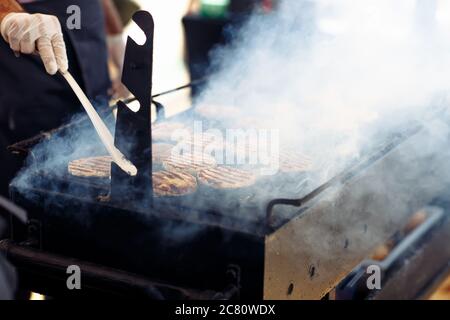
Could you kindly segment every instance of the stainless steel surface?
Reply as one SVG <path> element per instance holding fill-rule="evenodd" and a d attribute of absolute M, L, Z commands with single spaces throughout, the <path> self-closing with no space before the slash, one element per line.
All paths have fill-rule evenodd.
<path fill-rule="evenodd" d="M 449 126 L 439 120 L 435 120 L 366 170 L 343 185 L 326 191 L 317 204 L 313 205 L 300 215 L 266 238 L 264 299 L 319 299 L 332 289 L 360 262 L 365 259 L 378 244 L 382 243 L 405 224 L 410 214 L 428 203 L 437 195 L 442 193 L 450 184 L 450 177 L 441 173 L 446 171 L 446 166 L 450 161 L 450 153 L 448 149 Z M 433 128 L 439 128 L 440 136 L 435 136 Z M 309 207 L 307 202 L 303 207 Z"/>

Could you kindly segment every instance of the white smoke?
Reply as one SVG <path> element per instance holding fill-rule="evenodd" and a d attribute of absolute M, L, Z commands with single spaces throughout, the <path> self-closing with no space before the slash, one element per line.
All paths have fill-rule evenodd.
<path fill-rule="evenodd" d="M 255 14 L 239 33 L 233 46 L 215 52 L 215 61 L 220 61 L 219 71 L 210 82 L 197 104 L 203 106 L 222 104 L 226 115 L 225 107 L 232 106 L 239 111 L 237 118 L 231 121 L 234 126 L 244 123 L 280 129 L 283 143 L 294 144 L 320 161 L 332 159 L 327 165 L 327 177 L 333 174 L 350 158 L 358 157 L 362 149 L 378 144 L 389 131 L 401 130 L 410 120 L 421 120 L 436 104 L 443 105 L 450 85 L 450 8 L 446 1 L 412 0 L 344 0 L 290 1 L 286 0 L 281 2 L 279 9 L 271 14 Z"/>
<path fill-rule="evenodd" d="M 255 15 L 240 33 L 233 47 L 220 50 L 215 55 L 218 71 L 196 104 L 201 108 L 222 103 L 226 122 L 237 124 L 227 113 L 225 107 L 233 106 L 241 123 L 280 129 L 283 144 L 293 145 L 312 156 L 321 168 L 319 179 L 313 182 L 316 186 L 333 176 L 354 159 L 388 141 L 391 133 L 407 131 L 415 123 L 422 124 L 427 129 L 352 181 L 329 191 L 326 201 L 321 200 L 300 218 L 279 232 L 294 239 L 276 248 L 278 261 L 292 261 L 292 274 L 301 276 L 305 265 L 331 266 L 336 274 L 349 272 L 337 260 L 358 263 L 362 252 L 369 254 L 373 247 L 387 239 L 405 222 L 406 217 L 444 192 L 450 182 L 448 124 L 430 120 L 437 111 L 447 111 L 450 85 L 450 4 L 444 0 L 342 0 L 292 1 L 284 0 L 275 13 Z M 279 283 L 283 276 L 279 275 L 274 286 L 285 290 L 290 283 Z M 336 278 L 323 280 L 333 287 Z"/>

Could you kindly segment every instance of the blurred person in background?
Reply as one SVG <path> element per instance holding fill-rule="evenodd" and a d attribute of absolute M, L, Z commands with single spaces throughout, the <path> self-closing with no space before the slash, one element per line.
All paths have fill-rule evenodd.
<path fill-rule="evenodd" d="M 111 97 L 121 93 L 118 81 L 123 62 L 124 46 L 122 39 L 123 24 L 112 0 L 0 0 L 0 27 L 2 36 L 0 40 L 0 160 L 2 167 L 0 174 L 0 194 L 7 195 L 8 185 L 21 165 L 7 152 L 6 146 L 59 126 L 74 114 L 82 111 L 80 104 L 65 80 L 56 73 L 69 70 L 87 95 L 97 107 L 106 108 Z M 108 52 L 117 71 L 112 84 L 108 68 Z M 78 29 L 69 23 L 78 18 L 80 22 Z M 79 8 L 79 17 L 75 17 L 74 4 Z"/>

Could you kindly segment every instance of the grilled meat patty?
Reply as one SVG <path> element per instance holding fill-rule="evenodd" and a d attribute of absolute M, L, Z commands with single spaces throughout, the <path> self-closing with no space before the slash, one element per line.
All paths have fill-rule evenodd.
<path fill-rule="evenodd" d="M 93 177 L 106 178 L 110 177 L 111 166 L 112 158 L 111 156 L 99 156 L 95 157 L 91 157 L 74 160 L 70 162 L 68 166 L 68 170 L 71 175 L 82 177 Z M 154 143 L 152 147 L 152 161 L 154 165 L 162 165 L 164 160 L 168 159 L 171 155 L 172 150 L 173 146 L 169 144 L 163 143 Z"/>
<path fill-rule="evenodd" d="M 172 153 L 173 145 L 166 143 L 154 143 L 152 146 L 152 160 L 153 164 L 160 165 L 162 165 L 164 161 L 170 157 Z"/>
<path fill-rule="evenodd" d="M 197 188 L 197 182 L 195 177 L 189 174 L 184 172 L 179 172 L 159 171 L 153 173 L 153 187 L 155 196 L 178 196 L 190 194 L 195 192 Z"/>
<path fill-rule="evenodd" d="M 208 186 L 217 189 L 235 189 L 239 188 L 248 187 L 254 184 L 256 180 L 256 176 L 252 172 L 225 166 L 220 166 L 218 167 L 205 169 L 200 171 L 198 174 L 198 180 L 200 184 Z"/>
<path fill-rule="evenodd" d="M 211 144 L 219 144 L 215 141 L 218 137 L 220 140 L 221 136 L 216 137 L 214 134 L 206 132 L 205 132 L 200 135 L 196 134 L 189 134 L 191 135 L 185 137 L 178 143 L 183 144 L 184 144 L 188 146 L 195 146 L 203 148 L 206 147 Z"/>
<path fill-rule="evenodd" d="M 171 171 L 185 171 L 190 173 L 195 174 L 204 169 L 214 167 L 216 166 L 215 158 L 207 154 L 203 153 L 198 153 L 190 152 L 183 154 L 173 154 L 167 159 L 163 162 L 163 166 L 166 170 Z"/>
<path fill-rule="evenodd" d="M 155 196 L 177 196 L 189 194 L 195 192 L 197 188 L 197 182 L 195 177 L 190 174 L 183 172 L 177 172 L 159 171 L 157 172 L 153 172 L 153 190 Z M 101 156 L 99 157 L 94 157 L 75 160 L 71 162 L 68 167 L 69 173 L 75 176 L 82 177 L 110 178 L 111 163 L 112 159 L 108 156 Z"/>
<path fill-rule="evenodd" d="M 110 156 L 99 156 L 97 157 L 92 157 L 79 159 L 71 161 L 68 166 L 68 170 L 71 175 L 81 177 L 90 177 L 109 178 L 110 176 L 112 157 Z"/>

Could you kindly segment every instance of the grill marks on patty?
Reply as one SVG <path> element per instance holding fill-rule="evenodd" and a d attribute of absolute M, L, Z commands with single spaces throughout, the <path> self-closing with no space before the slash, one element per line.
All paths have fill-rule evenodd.
<path fill-rule="evenodd" d="M 108 156 L 99 156 L 97 157 L 84 158 L 71 161 L 68 166 L 68 170 L 70 174 L 75 176 L 82 177 L 90 177 L 109 178 L 110 176 L 112 157 Z"/>
<path fill-rule="evenodd" d="M 173 145 L 166 143 L 154 143 L 152 146 L 152 160 L 153 164 L 162 165 L 164 161 L 170 157 L 172 153 Z"/>
<path fill-rule="evenodd" d="M 256 176 L 252 173 L 248 171 L 243 170 L 224 166 L 220 166 L 220 167 L 204 169 L 198 173 L 198 177 L 199 183 L 208 186 L 219 189 L 234 189 L 239 188 L 248 187 L 254 184 L 256 180 Z"/>
<path fill-rule="evenodd" d="M 250 171 L 228 166 L 218 166 L 214 157 L 203 151 L 206 146 L 215 146 L 214 135 L 204 134 L 201 138 L 190 135 L 183 140 L 190 148 L 191 152 L 176 154 L 173 145 L 166 143 L 153 143 L 153 163 L 164 167 L 165 171 L 153 172 L 153 181 L 154 195 L 158 197 L 183 195 L 195 192 L 197 188 L 197 183 L 217 189 L 238 189 L 252 186 L 256 182 L 257 176 Z M 112 157 L 108 156 L 97 156 L 70 161 L 67 169 L 71 175 L 82 177 L 91 177 L 106 178 L 110 177 Z M 281 149 L 279 153 L 279 171 L 286 173 L 306 172 L 312 169 L 312 160 L 294 149 L 286 147 Z M 251 143 L 244 146 L 232 145 L 225 144 L 222 148 L 223 152 L 231 151 L 235 157 L 241 156 L 247 159 L 257 153 L 257 145 Z M 174 130 L 189 128 L 180 123 L 156 124 L 155 136 L 160 138 L 165 135 L 169 139 Z"/>
<path fill-rule="evenodd" d="M 203 133 L 200 135 L 196 134 L 192 134 L 186 137 L 180 141 L 180 144 L 184 144 L 187 146 L 192 146 L 202 148 L 202 149 L 206 147 L 211 144 L 214 145 L 222 145 L 223 143 L 216 142 L 216 139 L 221 139 L 221 136 L 217 136 L 213 134 L 209 133 Z"/>
<path fill-rule="evenodd" d="M 197 182 L 195 177 L 187 173 L 179 172 L 160 171 L 153 173 L 153 191 L 155 196 L 178 196 L 190 194 L 195 192 L 197 188 Z"/>
<path fill-rule="evenodd" d="M 172 154 L 163 164 L 164 168 L 169 171 L 186 171 L 192 173 L 197 173 L 201 170 L 208 168 L 215 167 L 216 163 L 215 159 L 211 156 L 207 154 L 201 153 L 187 153 L 183 154 Z"/>
<path fill-rule="evenodd" d="M 197 188 L 197 182 L 195 177 L 187 173 L 181 172 L 158 171 L 153 173 L 153 187 L 154 195 L 158 197 L 165 196 L 177 196 L 189 194 L 195 192 Z M 98 157 L 94 157 L 75 160 L 69 163 L 68 169 L 70 174 L 80 177 L 88 177 L 109 178 L 110 174 L 112 158 L 109 156 L 102 156 Z"/>
<path fill-rule="evenodd" d="M 90 157 L 74 160 L 69 163 L 68 168 L 69 174 L 80 177 L 89 177 L 108 178 L 110 177 L 112 157 L 110 156 L 98 156 L 96 157 Z M 158 165 L 162 165 L 164 160 L 168 159 L 171 155 L 171 153 L 173 146 L 169 144 L 161 143 L 155 143 L 152 147 L 152 160 L 153 164 Z"/>

